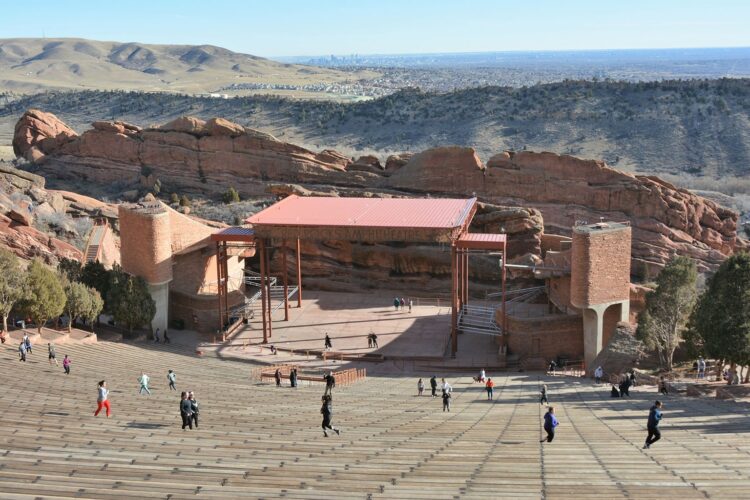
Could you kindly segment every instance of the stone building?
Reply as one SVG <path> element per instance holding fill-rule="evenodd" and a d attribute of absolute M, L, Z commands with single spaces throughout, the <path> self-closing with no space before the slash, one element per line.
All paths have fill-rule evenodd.
<path fill-rule="evenodd" d="M 621 223 L 603 223 L 575 225 L 571 238 L 545 234 L 542 243 L 544 258 L 543 264 L 529 267 L 537 278 L 545 280 L 543 286 L 534 287 L 536 293 L 529 292 L 523 300 L 509 299 L 506 337 L 509 355 L 518 360 L 527 368 L 541 369 L 551 360 L 583 361 L 588 371 L 596 356 L 608 342 L 618 322 L 629 320 L 630 309 L 631 241 L 631 226 Z M 496 314 L 499 323 L 501 313 L 499 309 Z"/>
<path fill-rule="evenodd" d="M 126 272 L 143 277 L 156 304 L 156 314 L 151 324 L 152 330 L 182 327 L 207 333 L 215 332 L 220 328 L 217 307 L 217 269 L 216 248 L 210 238 L 219 229 L 202 223 L 178 212 L 157 200 L 119 205 L 119 219 L 122 267 Z M 243 301 L 243 258 L 250 255 L 245 252 L 230 256 L 227 263 L 229 276 L 237 278 L 229 281 L 229 288 L 231 305 Z"/>

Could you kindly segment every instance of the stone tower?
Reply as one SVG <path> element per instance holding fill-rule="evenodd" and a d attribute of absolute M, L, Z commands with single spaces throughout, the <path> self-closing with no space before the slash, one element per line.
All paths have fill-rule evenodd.
<path fill-rule="evenodd" d="M 152 330 L 158 328 L 163 332 L 168 326 L 169 296 L 169 284 L 172 280 L 172 239 L 169 212 L 166 207 L 158 201 L 153 201 L 118 206 L 121 240 L 121 260 L 123 269 L 130 274 L 143 277 L 147 283 L 149 291 L 156 305 L 156 313 L 151 323 Z"/>
<path fill-rule="evenodd" d="M 587 371 L 592 371 L 595 367 L 590 366 L 603 347 L 604 339 L 611 334 L 610 327 L 614 328 L 612 321 L 627 321 L 629 316 L 629 296 L 631 249 L 631 229 L 629 225 L 609 222 L 577 226 L 573 228 L 571 263 L 571 304 L 581 310 L 583 315 L 584 345 L 584 357 Z"/>

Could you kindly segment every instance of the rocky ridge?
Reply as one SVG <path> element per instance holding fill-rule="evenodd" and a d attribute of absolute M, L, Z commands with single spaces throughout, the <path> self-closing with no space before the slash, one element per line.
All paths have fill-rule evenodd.
<path fill-rule="evenodd" d="M 478 214 L 475 224 L 478 230 L 509 231 L 513 255 L 538 254 L 541 231 L 565 235 L 576 221 L 616 220 L 629 222 L 633 227 L 633 272 L 650 277 L 675 253 L 693 257 L 703 271 L 713 269 L 729 254 L 747 245 L 737 237 L 738 214 L 652 176 L 635 176 L 610 168 L 603 162 L 550 153 L 504 151 L 483 162 L 472 148 L 451 146 L 433 148 L 420 153 L 390 156 L 385 162 L 371 155 L 354 160 L 331 150 L 311 151 L 217 117 L 207 121 L 189 117 L 180 118 L 161 126 L 143 129 L 121 122 L 97 122 L 79 137 L 53 115 L 30 110 L 18 121 L 14 143 L 15 152 L 33 163 L 28 169 L 54 179 L 116 185 L 124 189 L 138 183 L 144 170 L 160 180 L 163 189 L 218 195 L 233 185 L 243 196 L 260 196 L 292 190 L 314 195 L 328 195 L 355 191 L 373 196 L 477 196 L 485 205 L 486 211 Z"/>

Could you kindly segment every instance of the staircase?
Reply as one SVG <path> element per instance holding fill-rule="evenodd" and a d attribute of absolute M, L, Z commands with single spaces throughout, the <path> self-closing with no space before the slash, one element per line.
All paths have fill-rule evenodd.
<path fill-rule="evenodd" d="M 464 333 L 480 334 L 497 336 L 502 335 L 502 331 L 495 321 L 495 315 L 496 307 L 465 304 L 459 312 L 458 323 L 458 330 Z"/>
<path fill-rule="evenodd" d="M 101 244 L 108 228 L 110 227 L 106 224 L 96 224 L 90 233 L 84 255 L 85 253 L 85 262 L 96 262 L 99 258 Z"/>
<path fill-rule="evenodd" d="M 239 317 L 253 318 L 261 315 L 262 311 L 260 274 L 246 269 L 244 277 L 244 282 L 246 286 L 246 291 L 244 303 L 235 307 L 230 310 L 230 316 Z M 277 285 L 278 277 L 270 277 L 270 285 L 271 305 L 272 313 L 284 306 L 284 289 L 283 285 Z M 288 293 L 286 298 L 291 299 L 298 291 L 298 286 L 287 286 Z"/>

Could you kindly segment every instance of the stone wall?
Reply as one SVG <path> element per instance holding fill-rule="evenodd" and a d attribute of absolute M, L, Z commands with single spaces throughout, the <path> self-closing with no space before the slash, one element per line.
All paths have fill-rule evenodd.
<path fill-rule="evenodd" d="M 509 333 L 507 337 L 507 343 L 510 353 L 518 355 L 522 358 L 527 357 L 542 358 L 548 361 L 562 356 L 574 361 L 583 359 L 583 324 L 581 315 L 551 315 L 538 318 L 521 318 L 509 316 L 507 321 Z M 495 321 L 502 321 L 499 316 Z M 498 309 L 498 316 L 501 314 Z"/>

